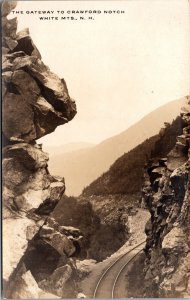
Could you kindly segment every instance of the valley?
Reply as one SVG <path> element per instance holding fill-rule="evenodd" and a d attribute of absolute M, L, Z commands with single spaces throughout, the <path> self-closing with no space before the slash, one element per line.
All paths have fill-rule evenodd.
<path fill-rule="evenodd" d="M 78 196 L 82 193 L 83 189 L 109 169 L 109 168 L 114 161 L 124 154 L 128 152 L 151 137 L 158 134 L 161 128 L 165 126 L 164 122 L 172 122 L 180 112 L 181 107 L 185 104 L 186 97 L 170 102 L 150 113 L 137 123 L 130 127 L 130 128 L 119 134 L 103 141 L 99 144 L 87 148 L 86 146 L 81 149 L 74 151 L 65 153 L 60 151 L 59 152 L 55 152 L 50 156 L 49 163 L 49 169 L 52 174 L 64 176 L 66 183 L 66 194 L 69 196 Z M 51 149 L 52 148 L 44 145 L 45 151 L 52 153 Z"/>

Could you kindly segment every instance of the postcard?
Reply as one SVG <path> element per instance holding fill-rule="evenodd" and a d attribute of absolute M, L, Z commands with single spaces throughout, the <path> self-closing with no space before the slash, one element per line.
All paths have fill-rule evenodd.
<path fill-rule="evenodd" d="M 2 41 L 2 210 L 2 299 L 12 299 L 139 298 L 190 298 L 190 98 L 189 94 L 190 70 L 190 25 L 189 2 L 185 0 L 172 0 L 54 1 L 5 1 L 1 2 Z"/>

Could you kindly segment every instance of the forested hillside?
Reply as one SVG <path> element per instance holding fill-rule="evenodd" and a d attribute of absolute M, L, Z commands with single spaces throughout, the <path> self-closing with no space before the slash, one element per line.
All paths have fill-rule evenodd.
<path fill-rule="evenodd" d="M 119 194 L 133 194 L 139 192 L 143 183 L 144 167 L 148 159 L 158 157 L 164 157 L 174 146 L 176 141 L 176 137 L 182 133 L 182 121 L 181 117 L 177 117 L 171 124 L 165 123 L 165 128 L 162 128 L 158 134 L 146 140 L 142 143 L 127 153 L 126 153 L 114 162 L 110 169 L 84 189 L 82 194 L 85 196 L 94 195 Z"/>

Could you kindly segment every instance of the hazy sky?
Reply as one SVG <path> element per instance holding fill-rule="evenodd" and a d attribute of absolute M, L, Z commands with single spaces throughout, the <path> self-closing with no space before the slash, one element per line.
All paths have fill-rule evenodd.
<path fill-rule="evenodd" d="M 120 1 L 19 1 L 16 10 L 22 10 L 25 14 L 18 14 L 18 30 L 29 27 L 32 38 L 41 53 L 43 61 L 56 73 L 66 80 L 69 90 L 70 96 L 76 100 L 78 113 L 74 119 L 66 125 L 58 127 L 55 132 L 41 139 L 45 145 L 58 145 L 73 142 L 83 141 L 97 143 L 126 129 L 149 112 L 165 103 L 187 95 L 189 91 L 190 74 L 189 70 L 190 64 L 189 9 L 188 0 L 142 0 Z M 83 15 L 67 14 L 67 10 L 101 10 L 102 14 L 85 14 L 86 19 L 91 15 L 95 20 L 39 20 L 40 14 L 27 14 L 26 11 L 43 11 L 51 10 L 55 13 L 47 16 L 74 16 L 78 18 Z M 104 10 L 124 10 L 125 14 L 104 14 Z M 66 12 L 58 15 L 57 10 Z"/>

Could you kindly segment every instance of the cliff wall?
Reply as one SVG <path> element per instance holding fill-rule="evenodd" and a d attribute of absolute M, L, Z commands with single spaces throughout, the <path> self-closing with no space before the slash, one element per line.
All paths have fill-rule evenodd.
<path fill-rule="evenodd" d="M 2 189 L 3 199 L 3 295 L 7 298 L 56 298 L 55 294 L 60 297 L 72 297 L 76 289 L 75 282 L 76 268 L 72 258 L 77 252 L 77 246 L 82 238 L 81 232 L 77 228 L 60 226 L 49 215 L 54 209 L 65 190 L 64 178 L 50 176 L 48 169 L 48 154 L 43 152 L 42 145 L 37 144 L 37 139 L 54 131 L 56 127 L 72 120 L 76 113 L 76 105 L 69 95 L 65 80 L 61 79 L 48 68 L 43 62 L 40 54 L 33 42 L 27 28 L 17 33 L 17 18 L 9 19 L 8 15 L 16 6 L 16 1 L 7 1 L 2 3 L 2 47 L 3 56 L 2 61 L 2 105 L 3 121 L 2 125 L 3 143 L 3 159 L 2 163 L 3 173 L 3 184 Z"/>
<path fill-rule="evenodd" d="M 190 111 L 188 107 L 181 115 L 183 127 L 183 133 L 178 136 L 174 148 L 168 153 L 167 157 L 156 157 L 148 163 L 143 192 L 143 196 L 151 215 L 150 219 L 146 226 L 147 241 L 145 250 L 146 256 L 145 267 L 144 271 L 145 277 L 145 295 L 148 297 L 173 297 L 180 298 L 189 297 L 190 293 L 190 240 L 189 236 L 190 230 L 190 183 L 189 179 L 190 173 Z"/>

